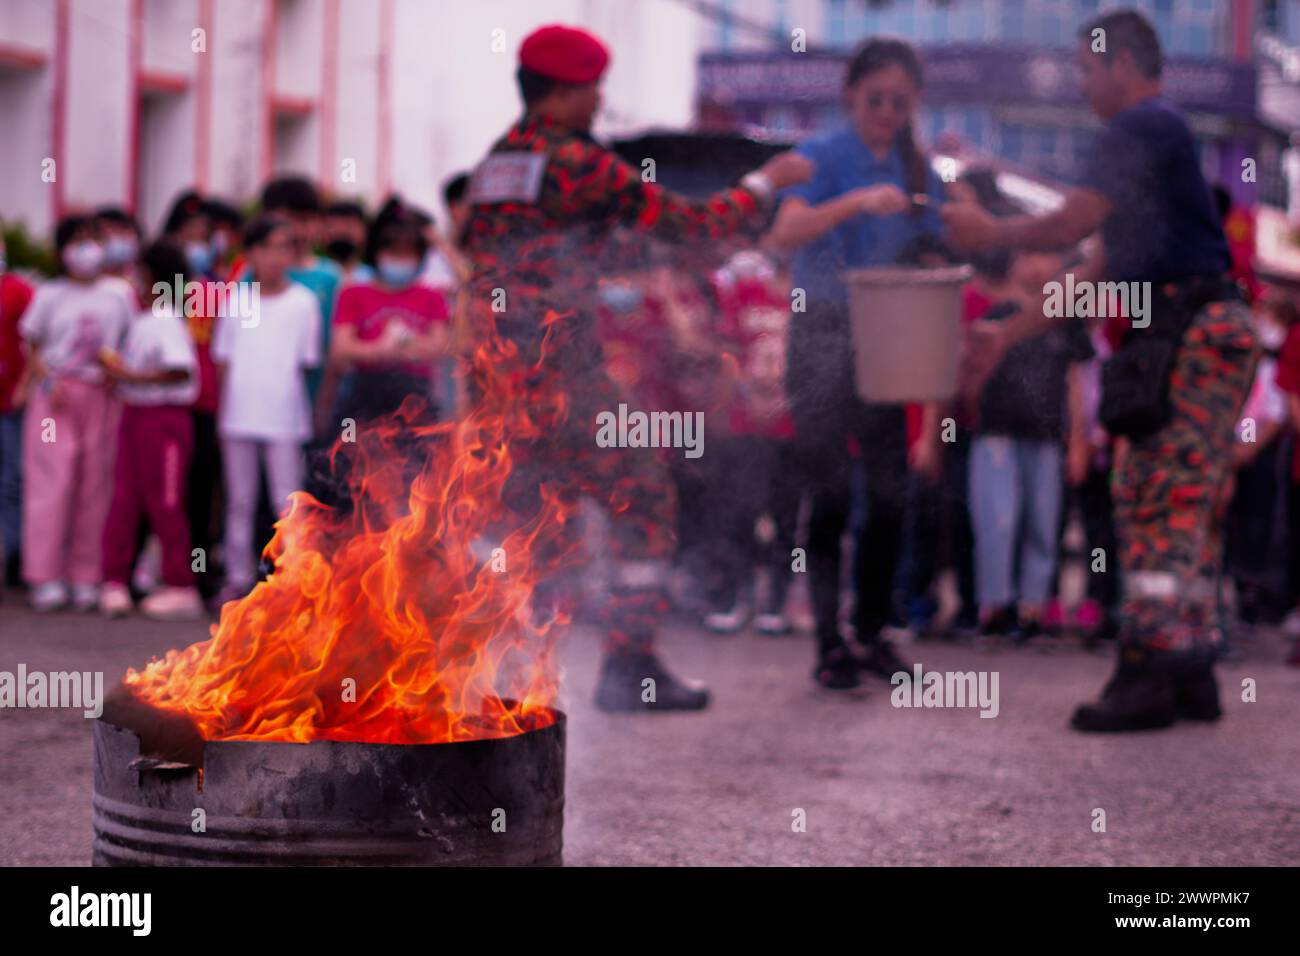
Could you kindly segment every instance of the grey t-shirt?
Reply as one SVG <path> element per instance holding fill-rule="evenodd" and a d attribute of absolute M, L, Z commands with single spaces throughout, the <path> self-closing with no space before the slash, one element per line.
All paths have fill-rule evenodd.
<path fill-rule="evenodd" d="M 118 349 L 122 343 L 133 312 L 128 289 L 120 280 L 105 277 L 87 285 L 64 278 L 55 279 L 39 287 L 19 324 L 20 335 L 30 346 L 39 350 L 40 359 L 53 377 L 71 377 L 90 382 L 102 382 L 105 375 L 98 359 L 101 348 Z"/>

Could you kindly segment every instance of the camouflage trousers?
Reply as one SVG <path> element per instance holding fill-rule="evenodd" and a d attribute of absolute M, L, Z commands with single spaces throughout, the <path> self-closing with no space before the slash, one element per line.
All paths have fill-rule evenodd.
<path fill-rule="evenodd" d="M 1216 506 L 1231 464 L 1236 424 L 1250 387 L 1257 356 L 1248 307 L 1238 302 L 1215 302 L 1200 309 L 1178 349 L 1170 385 L 1173 417 L 1153 434 L 1131 441 L 1114 477 L 1115 520 L 1125 591 L 1120 613 L 1121 640 L 1163 650 L 1187 651 L 1216 642 L 1214 590 L 1207 586 L 1207 573 L 1217 561 Z"/>
<path fill-rule="evenodd" d="M 670 563 L 676 551 L 677 501 L 675 487 L 662 448 L 600 447 L 597 443 L 597 415 L 617 412 L 620 403 L 629 401 L 603 372 L 599 350 L 582 341 L 586 328 L 567 330 L 568 348 L 538 349 L 533 341 L 517 341 L 546 391 L 563 391 L 566 414 L 538 440 L 511 442 L 515 466 L 505 489 L 505 503 L 515 513 L 528 516 L 540 505 L 539 488 L 544 484 L 571 502 L 586 494 L 606 509 L 611 523 L 605 554 L 593 559 L 608 562 L 612 592 L 599 614 L 608 650 L 648 651 L 653 644 L 657 621 L 670 609 L 666 591 Z"/>

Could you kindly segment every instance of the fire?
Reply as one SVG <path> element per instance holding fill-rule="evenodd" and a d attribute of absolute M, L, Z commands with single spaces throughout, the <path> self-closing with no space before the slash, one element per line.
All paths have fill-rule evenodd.
<path fill-rule="evenodd" d="M 554 656 L 554 629 L 564 618 L 534 621 L 531 599 L 537 582 L 570 552 L 562 530 L 573 509 L 556 491 L 541 487 L 541 507 L 531 519 L 512 518 L 501 499 L 512 468 L 511 441 L 540 438 L 565 412 L 564 394 L 522 361 L 516 347 L 492 334 L 476 350 L 470 370 L 480 399 L 462 420 L 434 425 L 413 424 L 419 401 L 410 398 L 391 420 L 357 426 L 356 442 L 336 442 L 332 454 L 350 463 L 351 512 L 328 507 L 298 491 L 267 550 L 275 571 L 242 600 L 225 605 L 209 639 L 127 672 L 124 682 L 135 698 L 158 709 L 186 714 L 206 740 L 312 741 L 320 739 L 382 743 L 436 743 L 511 736 L 551 724 L 558 680 Z M 490 561 L 474 546 L 489 536 L 501 547 Z M 411 481 L 411 445 L 419 447 L 423 466 Z M 554 314 L 547 319 L 544 350 L 561 324 Z"/>

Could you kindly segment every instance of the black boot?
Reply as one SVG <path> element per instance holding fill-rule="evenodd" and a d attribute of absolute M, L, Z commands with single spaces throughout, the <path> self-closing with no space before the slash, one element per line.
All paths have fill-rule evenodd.
<path fill-rule="evenodd" d="M 596 706 L 607 712 L 697 710 L 707 708 L 709 701 L 709 691 L 700 686 L 683 682 L 672 676 L 653 653 L 646 651 L 608 652 L 603 663 L 596 693 Z M 654 683 L 646 684 L 647 679 Z"/>
<path fill-rule="evenodd" d="M 4 572 L 4 587 L 16 590 L 22 590 L 26 588 L 21 575 L 21 554 L 14 552 L 6 556 Z"/>
<path fill-rule="evenodd" d="M 882 678 L 887 681 L 891 680 L 894 674 L 901 671 L 912 674 L 912 666 L 900 658 L 891 642 L 878 637 L 866 644 L 867 655 L 860 662 L 860 666 L 863 671 Z"/>
<path fill-rule="evenodd" d="M 1217 683 L 1213 671 L 1213 658 L 1207 653 L 1203 653 L 1190 660 L 1181 662 L 1174 672 L 1175 684 L 1175 706 L 1178 719 L 1215 722 L 1222 716 Z"/>
<path fill-rule="evenodd" d="M 819 655 L 819 659 L 812 676 L 817 683 L 824 688 L 832 690 L 851 690 L 860 686 L 859 672 L 861 665 L 844 643 L 836 645 L 824 646 Z"/>
<path fill-rule="evenodd" d="M 1164 728 L 1173 724 L 1177 716 L 1174 671 L 1174 661 L 1168 652 L 1156 651 L 1133 644 L 1121 645 L 1116 670 L 1104 688 L 1099 702 L 1078 706 L 1070 722 L 1074 729 L 1087 732 L 1116 732 Z"/>

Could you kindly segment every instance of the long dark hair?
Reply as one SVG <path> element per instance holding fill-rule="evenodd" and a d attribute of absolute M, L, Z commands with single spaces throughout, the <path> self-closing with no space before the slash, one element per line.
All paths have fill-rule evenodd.
<path fill-rule="evenodd" d="M 866 40 L 857 47 L 849 62 L 844 85 L 847 90 L 865 77 L 891 65 L 898 65 L 920 90 L 924 85 L 924 69 L 918 53 L 911 44 L 901 39 L 876 37 Z M 903 160 L 908 193 L 927 193 L 929 189 L 929 163 L 916 141 L 910 119 L 899 133 L 896 141 Z M 913 214 L 919 214 L 919 208 L 913 208 Z"/>

